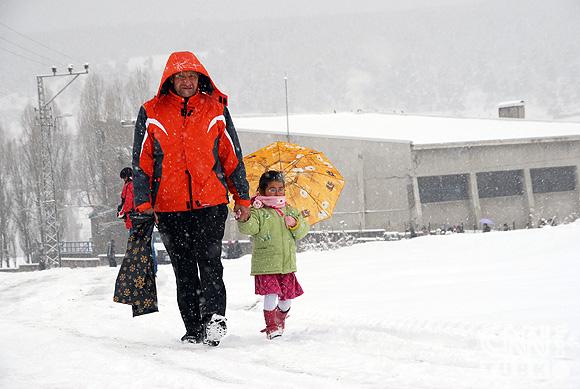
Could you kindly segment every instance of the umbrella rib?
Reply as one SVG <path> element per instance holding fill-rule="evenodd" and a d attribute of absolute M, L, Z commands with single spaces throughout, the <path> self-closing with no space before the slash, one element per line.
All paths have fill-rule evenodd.
<path fill-rule="evenodd" d="M 268 169 L 269 167 L 270 166 L 266 166 L 259 162 L 254 162 L 261 166 L 265 169 Z"/>
<path fill-rule="evenodd" d="M 316 171 L 308 171 L 308 173 L 317 174 L 326 177 L 330 177 L 335 178 L 339 180 L 344 181 L 344 179 L 340 173 L 339 173 L 337 168 L 332 165 L 331 164 L 332 168 L 333 168 L 337 171 L 338 175 L 330 175 Z M 307 154 L 302 157 L 298 159 L 293 160 L 287 167 L 285 170 L 286 172 L 291 170 L 300 160 L 308 156 L 320 154 L 320 152 L 313 152 L 308 154 Z"/>

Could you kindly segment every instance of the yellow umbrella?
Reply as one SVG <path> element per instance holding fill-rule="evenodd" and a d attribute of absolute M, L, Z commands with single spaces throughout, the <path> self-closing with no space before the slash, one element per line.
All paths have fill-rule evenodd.
<path fill-rule="evenodd" d="M 317 223 L 330 217 L 344 185 L 344 178 L 323 153 L 309 148 L 285 142 L 275 142 L 255 152 L 244 157 L 244 162 L 248 181 L 250 185 L 250 193 L 257 189 L 260 176 L 268 170 L 280 171 L 284 174 L 286 190 L 286 197 L 288 204 L 300 210 L 310 225 Z"/>

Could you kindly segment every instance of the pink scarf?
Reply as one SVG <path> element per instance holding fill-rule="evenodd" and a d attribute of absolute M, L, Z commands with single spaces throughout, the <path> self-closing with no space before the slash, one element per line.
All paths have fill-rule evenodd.
<path fill-rule="evenodd" d="M 285 196 L 267 196 L 257 195 L 252 200 L 252 204 L 254 208 L 258 208 L 267 207 L 276 209 L 280 209 L 286 206 L 286 200 Z"/>

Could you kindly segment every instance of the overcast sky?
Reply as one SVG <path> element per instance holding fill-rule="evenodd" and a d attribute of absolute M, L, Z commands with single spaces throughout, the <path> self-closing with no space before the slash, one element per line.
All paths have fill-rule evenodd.
<path fill-rule="evenodd" d="M 97 1 L 61 0 L 1 0 L 0 5 L 0 21 L 22 32 L 30 32 L 93 26 L 103 26 L 146 21 L 192 20 L 196 18 L 236 20 L 254 18 L 259 19 L 268 17 L 305 16 L 339 13 L 370 12 L 382 10 L 405 9 L 420 7 L 429 7 L 460 3 L 479 3 L 483 0 L 365 0 L 361 1 L 339 0 L 301 0 L 283 1 L 261 0 L 226 0 L 214 1 L 182 0 L 161 2 L 157 0 L 101 0 Z"/>
<path fill-rule="evenodd" d="M 580 0 L 294 0 L 290 1 L 254 0 L 228 0 L 212 1 L 182 0 L 161 2 L 157 0 L 0 0 L 0 125 L 16 122 L 27 102 L 36 103 L 37 88 L 34 75 L 47 73 L 53 64 L 62 69 L 71 62 L 80 70 L 83 62 L 90 62 L 92 73 L 121 68 L 131 61 L 138 62 L 151 57 L 163 62 L 170 51 L 184 49 L 203 52 L 214 49 L 207 59 L 221 83 L 240 102 L 251 90 L 264 101 L 275 98 L 253 90 L 256 85 L 238 83 L 237 78 L 267 78 L 275 73 L 283 74 L 289 69 L 301 69 L 294 79 L 305 79 L 302 94 L 311 90 L 322 93 L 332 84 L 331 80 L 347 75 L 351 83 L 344 83 L 354 97 L 367 96 L 369 86 L 381 85 L 397 96 L 402 105 L 421 99 L 448 98 L 452 87 L 466 99 L 478 94 L 498 94 L 491 99 L 531 98 L 553 92 L 546 100 L 572 101 L 579 92 L 568 84 L 580 57 L 577 39 L 580 22 Z M 58 100 L 61 105 L 73 101 L 84 81 L 79 81 Z M 485 85 L 471 85 L 472 79 L 457 79 L 459 74 L 488 74 Z M 404 100 L 411 89 L 406 82 L 392 83 L 406 78 L 420 83 L 414 88 L 420 95 Z M 248 75 L 240 70 L 240 61 L 248 68 L 260 65 L 260 75 Z M 236 57 L 230 61 L 220 60 L 222 47 Z M 513 85 L 505 85 L 498 74 L 508 71 Z M 290 54 L 280 49 L 282 44 L 294 49 Z M 343 52 L 356 54 L 358 59 L 349 59 Z M 315 79 L 320 82 L 315 89 L 308 83 Z M 252 53 L 254 57 L 240 55 L 240 50 Z M 452 68 L 454 76 L 440 76 Z M 483 107 L 470 112 L 487 114 Z M 366 23 L 373 17 L 380 18 L 378 23 Z M 152 71 L 159 74 L 162 64 L 158 64 Z M 206 45 L 208 35 L 218 37 Z M 337 99 L 346 93 L 334 91 Z M 57 90 L 57 81 L 51 81 L 52 88 Z M 271 22 L 278 17 L 288 20 Z M 508 47 L 499 43 L 514 42 Z M 176 21 L 173 31 L 169 23 Z M 326 77 L 319 77 L 318 68 Z M 359 96 L 352 90 L 361 89 Z M 294 81 L 294 91 L 300 86 Z M 399 75 L 390 80 L 389 74 Z M 505 50 L 494 50 L 497 45 Z M 338 14 L 343 17 L 327 17 Z"/>

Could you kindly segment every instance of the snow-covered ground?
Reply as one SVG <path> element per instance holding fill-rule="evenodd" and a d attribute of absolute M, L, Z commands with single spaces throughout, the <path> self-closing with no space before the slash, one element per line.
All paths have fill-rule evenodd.
<path fill-rule="evenodd" d="M 252 388 L 359 388 L 363 387 L 404 389 L 515 388 L 580 388 L 580 223 L 534 230 L 433 236 L 395 242 L 373 242 L 328 252 L 310 252 L 299 254 L 299 278 L 306 293 L 295 301 L 284 337 L 269 342 L 259 331 L 263 326 L 260 299 L 253 294 L 253 281 L 249 275 L 249 257 L 225 262 L 225 275 L 228 292 L 229 334 L 218 348 L 179 343 L 179 337 L 184 333 L 175 300 L 174 278 L 170 266 L 160 266 L 158 281 L 160 312 L 132 319 L 130 307 L 111 302 L 117 268 L 61 269 L 32 273 L 0 274 L 0 388 L 203 388 L 243 387 Z"/>

